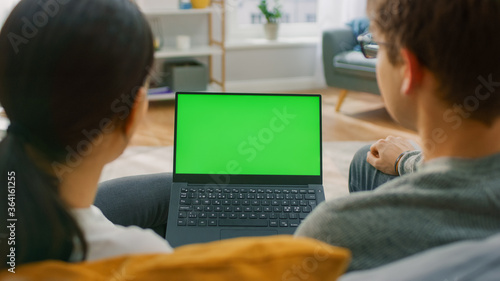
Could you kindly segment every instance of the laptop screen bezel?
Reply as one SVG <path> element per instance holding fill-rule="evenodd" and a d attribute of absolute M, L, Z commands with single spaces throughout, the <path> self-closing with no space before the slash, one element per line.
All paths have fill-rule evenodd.
<path fill-rule="evenodd" d="M 295 94 L 265 93 L 229 93 L 213 92 L 177 92 L 175 102 L 174 142 L 173 157 L 173 182 L 184 182 L 196 184 L 214 184 L 218 185 L 237 184 L 270 184 L 297 185 L 318 184 L 322 184 L 323 173 L 322 162 L 322 97 L 318 94 Z M 310 175 L 254 175 L 216 174 L 212 175 L 204 174 L 182 174 L 176 172 L 176 158 L 177 136 L 178 110 L 178 95 L 243 95 L 266 96 L 296 96 L 319 97 L 319 128 L 320 136 L 319 140 L 320 156 L 320 174 L 312 176 Z"/>

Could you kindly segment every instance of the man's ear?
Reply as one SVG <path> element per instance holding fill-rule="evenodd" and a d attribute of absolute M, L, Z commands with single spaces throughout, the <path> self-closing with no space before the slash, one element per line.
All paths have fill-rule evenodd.
<path fill-rule="evenodd" d="M 143 120 L 148 109 L 147 91 L 145 87 L 140 87 L 137 92 L 135 101 L 130 111 L 130 116 L 125 121 L 125 133 L 128 139 L 130 139 L 135 130 L 139 123 Z"/>
<path fill-rule="evenodd" d="M 404 66 L 402 68 L 402 72 L 403 78 L 401 88 L 401 92 L 406 95 L 410 95 L 412 92 L 414 90 L 420 86 L 422 82 L 424 74 L 424 68 L 414 53 L 404 47 L 401 51 L 401 58 L 402 56 Z"/>

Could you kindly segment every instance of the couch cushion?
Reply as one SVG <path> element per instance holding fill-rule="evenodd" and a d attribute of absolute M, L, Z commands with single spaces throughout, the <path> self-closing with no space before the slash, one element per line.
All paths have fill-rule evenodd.
<path fill-rule="evenodd" d="M 202 280 L 206 281 L 215 280 L 234 280 L 238 281 L 253 280 L 336 280 L 346 269 L 350 259 L 350 252 L 345 249 L 336 247 L 308 238 L 295 238 L 291 236 L 273 236 L 256 238 L 239 238 L 179 247 L 171 254 L 130 255 L 97 261 L 71 264 L 58 261 L 48 261 L 22 266 L 13 274 L 6 272 L 0 276 L 0 280 L 16 277 L 20 280 L 97 280 Z"/>
<path fill-rule="evenodd" d="M 366 59 L 361 52 L 353 51 L 348 51 L 340 53 L 334 57 L 333 62 L 334 68 L 336 72 L 343 74 L 353 75 L 357 76 L 361 76 L 375 79 L 376 77 L 375 71 L 377 59 Z"/>

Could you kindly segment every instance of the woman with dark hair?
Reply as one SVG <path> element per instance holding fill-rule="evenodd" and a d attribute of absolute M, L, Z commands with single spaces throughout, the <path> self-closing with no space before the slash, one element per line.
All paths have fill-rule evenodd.
<path fill-rule="evenodd" d="M 147 110 L 146 97 L 148 74 L 153 62 L 153 42 L 150 28 L 145 18 L 131 0 L 22 0 L 14 9 L 6 21 L 0 33 L 0 101 L 11 122 L 7 135 L 0 144 L 0 164 L 1 232 L 11 231 L 15 234 L 14 244 L 0 242 L 2 267 L 6 266 L 5 259 L 14 246 L 16 264 L 52 259 L 67 261 L 93 260 L 122 254 L 173 251 L 168 243 L 152 231 L 134 227 L 117 226 L 111 223 L 93 203 L 97 193 L 99 177 L 104 166 L 118 157 L 126 147 L 137 125 Z M 169 186 L 166 182 L 163 192 L 168 195 Z"/>

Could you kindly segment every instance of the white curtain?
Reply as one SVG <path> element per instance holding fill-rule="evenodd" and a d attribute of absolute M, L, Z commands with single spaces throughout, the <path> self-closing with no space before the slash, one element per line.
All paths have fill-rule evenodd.
<path fill-rule="evenodd" d="M 351 20 L 356 18 L 365 17 L 366 15 L 367 0 L 343 0 L 342 11 L 342 21 L 343 23 L 351 21 Z"/>
<path fill-rule="evenodd" d="M 6 19 L 14 7 L 19 1 L 20 0 L 0 0 L 0 27 L 4 25 L 3 24 Z"/>
<path fill-rule="evenodd" d="M 367 0 L 318 0 L 318 22 L 321 31 L 334 27 L 344 26 L 348 22 L 353 19 L 365 16 L 366 14 L 366 10 Z M 323 69 L 322 54 L 322 44 L 318 44 L 317 55 L 316 61 L 317 61 L 315 73 L 317 83 L 320 88 L 326 87 Z"/>
<path fill-rule="evenodd" d="M 353 19 L 362 17 L 366 16 L 367 0 L 318 0 L 318 20 L 322 28 L 325 27 L 327 28 L 333 26 L 340 26 Z"/>

